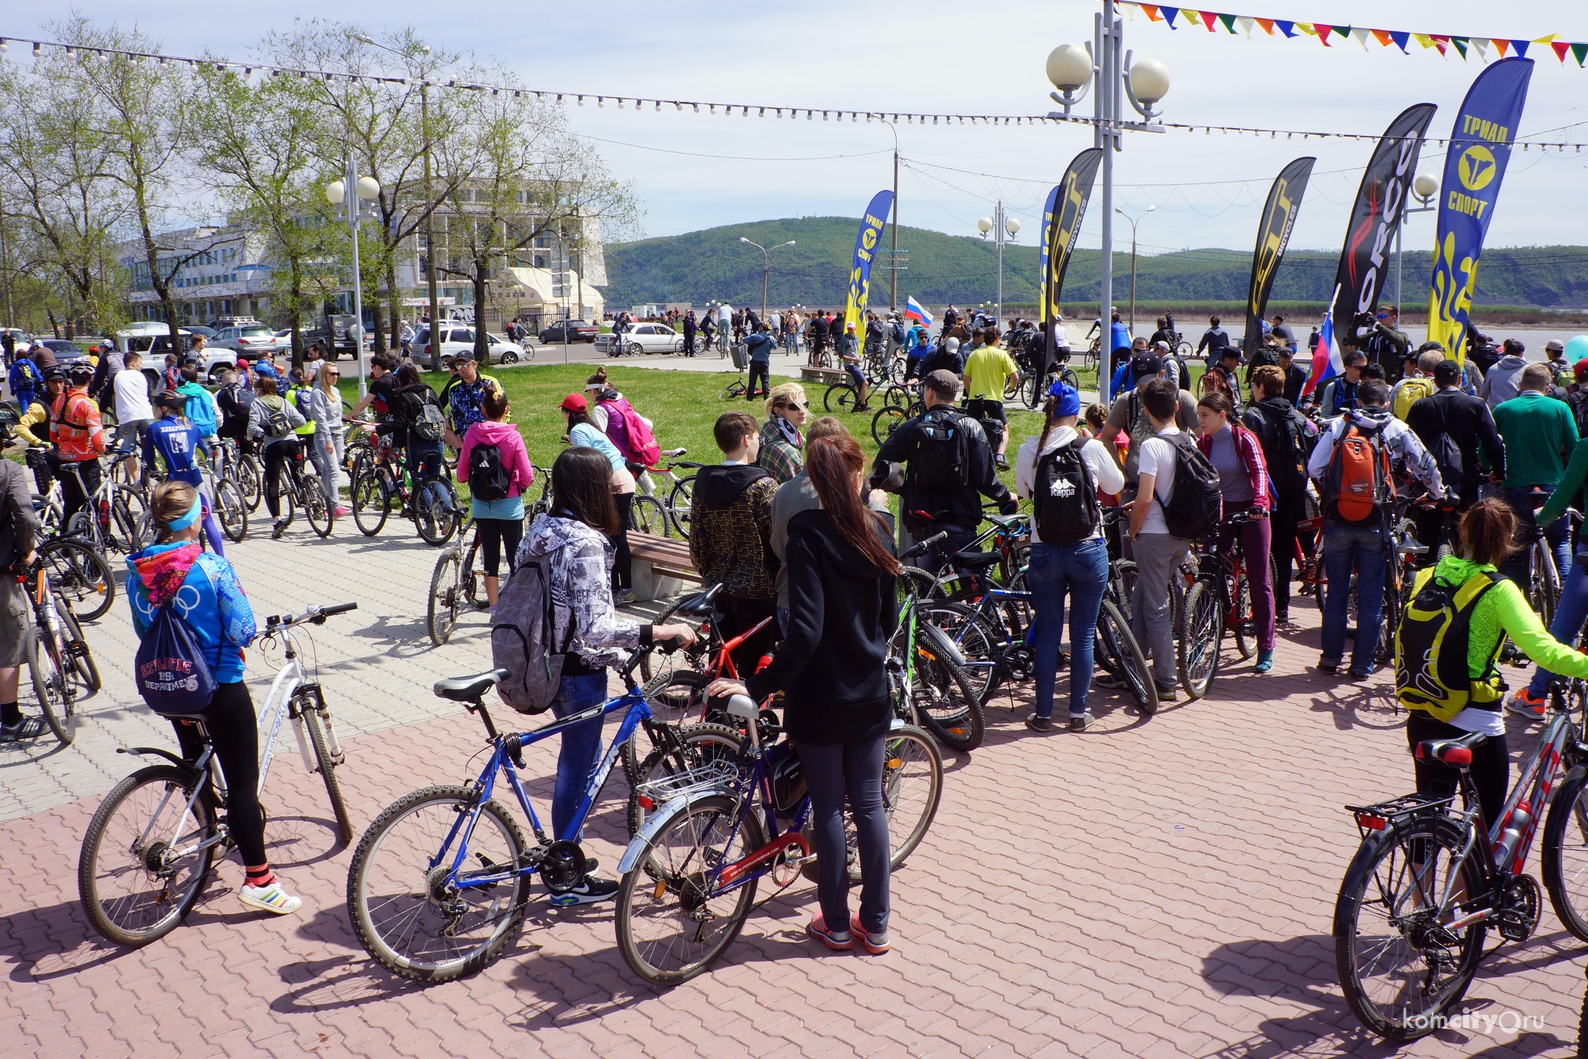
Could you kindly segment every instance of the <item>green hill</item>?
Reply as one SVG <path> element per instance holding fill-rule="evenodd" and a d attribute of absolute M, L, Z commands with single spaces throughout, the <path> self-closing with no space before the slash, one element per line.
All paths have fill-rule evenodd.
<path fill-rule="evenodd" d="M 768 287 L 769 304 L 841 305 L 858 222 L 851 218 L 824 217 L 774 220 L 727 226 L 607 247 L 608 305 L 616 307 L 653 302 L 760 304 L 762 257 L 757 250 L 738 241 L 742 236 L 768 246 L 794 239 L 797 245 L 773 252 Z M 908 267 L 899 273 L 898 302 L 912 295 L 925 305 L 974 304 L 996 297 L 996 251 L 992 242 L 904 226 L 899 229 L 899 247 Z M 1483 256 L 1474 300 L 1477 304 L 1572 309 L 1588 306 L 1588 247 L 1552 246 L 1488 250 Z M 1137 301 L 1207 304 L 1244 301 L 1249 280 L 1251 251 L 1208 248 L 1137 258 Z M 1273 301 L 1323 303 L 1329 296 L 1339 256 L 1335 252 L 1291 251 L 1280 268 L 1272 297 Z M 1038 253 L 1033 245 L 1010 244 L 1004 250 L 1004 301 L 1009 304 L 1035 304 Z M 1082 248 L 1071 261 L 1062 298 L 1066 304 L 1098 299 L 1100 253 Z M 1406 290 L 1421 299 L 1431 267 L 1430 251 L 1407 251 L 1403 259 Z M 1114 300 L 1129 298 L 1129 252 L 1114 254 Z M 872 305 L 887 305 L 889 280 L 884 253 L 872 271 Z"/>

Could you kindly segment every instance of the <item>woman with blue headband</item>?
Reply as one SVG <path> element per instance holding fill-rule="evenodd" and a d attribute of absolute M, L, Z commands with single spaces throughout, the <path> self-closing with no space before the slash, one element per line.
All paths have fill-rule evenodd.
<path fill-rule="evenodd" d="M 154 489 L 150 508 L 156 530 L 156 543 L 128 557 L 126 586 L 136 632 L 142 639 L 162 604 L 173 601 L 176 615 L 187 625 L 201 649 L 217 687 L 203 720 L 225 775 L 227 790 L 227 821 L 247 873 L 238 897 L 246 907 L 278 914 L 297 912 L 302 900 L 286 892 L 272 872 L 265 851 L 263 818 L 257 797 L 259 752 L 256 713 L 244 680 L 243 650 L 257 634 L 254 613 L 228 560 L 204 551 L 199 541 L 203 504 L 197 491 L 189 482 L 167 481 Z M 183 755 L 191 762 L 201 754 L 204 746 L 193 724 L 172 720 Z"/>

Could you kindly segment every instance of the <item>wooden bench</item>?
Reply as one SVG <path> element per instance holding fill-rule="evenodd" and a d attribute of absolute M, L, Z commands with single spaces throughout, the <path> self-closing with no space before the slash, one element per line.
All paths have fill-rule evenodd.
<path fill-rule="evenodd" d="M 840 382 L 847 377 L 843 369 L 839 368 L 828 368 L 806 365 L 801 367 L 801 381 L 820 384 L 825 386 Z"/>
<path fill-rule="evenodd" d="M 694 566 L 687 541 L 634 531 L 627 534 L 632 560 L 632 587 L 638 601 L 649 601 L 683 593 L 686 583 L 699 584 L 702 580 Z"/>

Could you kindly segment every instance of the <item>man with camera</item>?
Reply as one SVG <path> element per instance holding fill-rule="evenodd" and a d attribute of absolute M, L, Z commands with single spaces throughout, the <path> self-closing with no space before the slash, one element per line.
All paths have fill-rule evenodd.
<path fill-rule="evenodd" d="M 1398 329 L 1398 309 L 1394 306 L 1386 306 L 1378 311 L 1376 318 L 1372 312 L 1357 313 L 1352 319 L 1351 337 L 1356 340 L 1356 344 L 1367 356 L 1370 362 L 1382 368 L 1386 380 L 1391 386 L 1402 377 L 1402 361 L 1410 345 L 1409 335 Z"/>

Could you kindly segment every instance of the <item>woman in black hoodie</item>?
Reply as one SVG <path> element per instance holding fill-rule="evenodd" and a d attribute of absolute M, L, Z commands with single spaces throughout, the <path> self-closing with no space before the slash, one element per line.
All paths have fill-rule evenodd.
<path fill-rule="evenodd" d="M 707 691 L 712 697 L 746 693 L 758 702 L 780 689 L 785 692 L 785 726 L 797 746 L 812 801 L 815 851 L 818 857 L 820 915 L 812 920 L 808 932 L 834 950 L 852 949 L 855 933 L 868 952 L 879 955 L 889 948 L 889 835 L 881 798 L 884 746 L 892 715 L 885 671 L 888 642 L 899 622 L 895 582 L 899 568 L 886 521 L 863 507 L 859 495 L 867 461 L 853 437 L 832 435 L 809 444 L 805 468 L 822 504 L 791 519 L 786 550 L 790 614 L 787 634 L 771 665 L 744 683 L 718 679 Z M 863 882 L 859 914 L 850 919 L 843 813 L 846 794 L 853 813 Z"/>

